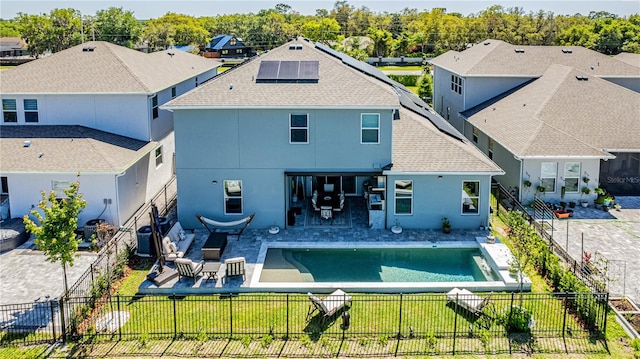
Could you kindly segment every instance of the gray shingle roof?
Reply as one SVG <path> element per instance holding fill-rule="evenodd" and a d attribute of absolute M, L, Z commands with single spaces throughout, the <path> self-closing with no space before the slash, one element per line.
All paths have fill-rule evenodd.
<path fill-rule="evenodd" d="M 154 142 L 146 142 L 81 126 L 46 125 L 30 126 L 0 126 L 0 171 L 5 172 L 57 173 L 96 172 L 119 173 L 123 171 L 140 158 L 154 149 L 158 145 Z M 24 141 L 31 141 L 30 147 L 24 147 Z"/>
<path fill-rule="evenodd" d="M 393 122 L 393 141 L 392 172 L 490 172 L 497 174 L 503 173 L 499 167 L 468 141 L 460 141 L 442 133 L 427 119 L 402 107 L 400 111 L 400 119 Z"/>
<path fill-rule="evenodd" d="M 551 65 L 541 77 L 513 91 L 505 96 L 498 96 L 462 113 L 472 125 L 478 128 L 518 156 L 523 157 L 532 156 L 572 156 L 609 157 L 605 149 L 619 149 L 640 151 L 640 94 L 570 67 L 561 65 Z M 585 81 L 579 81 L 576 76 L 589 78 Z"/>
<path fill-rule="evenodd" d="M 618 60 L 629 64 L 638 67 L 640 67 L 640 54 L 632 53 L 621 53 L 617 55 L 614 58 Z"/>
<path fill-rule="evenodd" d="M 346 66 L 339 60 L 316 49 L 314 44 L 300 39 L 288 43 L 255 58 L 214 78 L 205 84 L 165 104 L 162 108 L 184 108 L 193 107 L 208 108 L 235 107 L 275 107 L 280 106 L 299 107 L 387 107 L 398 106 L 397 96 L 390 86 Z M 317 83 L 255 83 L 261 61 L 277 61 L 279 60 L 319 61 L 319 79 Z M 303 46 L 302 50 L 288 50 L 291 44 Z"/>
<path fill-rule="evenodd" d="M 0 71 L 0 83 L 2 83 L 2 92 L 6 94 L 83 93 L 154 93 L 219 66 L 217 61 L 173 49 L 149 54 L 144 53 L 106 42 L 97 41 L 84 43 L 37 60 L 26 63 L 10 70 Z M 83 48 L 93 48 L 93 51 L 83 51 Z"/>
<path fill-rule="evenodd" d="M 490 39 L 473 46 L 461 52 L 449 51 L 429 61 L 433 64 L 464 76 L 513 76 L 536 77 L 541 76 L 551 64 L 558 64 L 569 66 L 585 72 L 589 75 L 608 78 L 627 77 L 640 77 L 640 68 L 600 53 L 578 46 L 530 46 L 512 45 L 502 41 Z M 515 52 L 520 48 L 525 52 Z"/>

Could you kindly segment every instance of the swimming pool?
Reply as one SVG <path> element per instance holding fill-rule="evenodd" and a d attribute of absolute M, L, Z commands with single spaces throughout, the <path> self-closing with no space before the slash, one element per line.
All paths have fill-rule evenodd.
<path fill-rule="evenodd" d="M 356 248 L 269 248 L 265 255 L 259 282 L 264 283 L 274 282 L 283 283 L 291 282 L 302 283 L 352 282 L 371 283 L 458 282 L 478 282 L 497 281 L 498 277 L 477 247 L 416 247 L 393 248 L 389 247 L 358 247 Z"/>

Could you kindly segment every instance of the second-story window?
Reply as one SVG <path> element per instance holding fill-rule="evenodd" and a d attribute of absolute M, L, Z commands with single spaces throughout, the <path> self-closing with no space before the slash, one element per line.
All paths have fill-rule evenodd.
<path fill-rule="evenodd" d="M 158 117 L 158 100 L 157 95 L 154 95 L 152 98 L 152 118 L 154 119 Z"/>
<path fill-rule="evenodd" d="M 478 129 L 475 127 L 473 127 L 472 132 L 472 139 L 474 143 L 478 143 Z"/>
<path fill-rule="evenodd" d="M 290 143 L 306 144 L 309 143 L 309 139 L 308 132 L 309 128 L 308 123 L 308 114 L 290 114 Z"/>
<path fill-rule="evenodd" d="M 16 100 L 14 99 L 2 99 L 3 115 L 3 122 L 8 123 L 13 123 L 17 122 L 17 111 Z"/>
<path fill-rule="evenodd" d="M 31 123 L 35 123 L 39 122 L 38 108 L 38 104 L 37 99 L 25 99 L 23 100 L 25 115 L 25 122 Z"/>
<path fill-rule="evenodd" d="M 380 114 L 361 114 L 361 143 L 377 144 L 379 142 L 380 118 Z"/>
<path fill-rule="evenodd" d="M 161 145 L 160 147 L 156 148 L 155 153 L 155 157 L 156 167 L 159 167 L 163 162 L 163 149 Z"/>
<path fill-rule="evenodd" d="M 462 93 L 462 91 L 463 81 L 461 77 L 455 75 L 451 75 L 451 90 L 461 95 Z"/>
<path fill-rule="evenodd" d="M 488 157 L 491 159 L 493 159 L 494 143 L 493 139 L 491 138 L 489 138 L 488 143 Z"/>
<path fill-rule="evenodd" d="M 175 86 L 171 88 L 171 97 L 174 98 L 175 98 L 177 94 L 176 88 Z"/>

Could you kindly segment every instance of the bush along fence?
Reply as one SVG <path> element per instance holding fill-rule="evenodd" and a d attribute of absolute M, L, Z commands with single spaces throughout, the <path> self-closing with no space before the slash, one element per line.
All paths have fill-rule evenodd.
<path fill-rule="evenodd" d="M 315 311 L 307 295 L 278 293 L 193 296 L 107 296 L 91 313 L 61 332 L 50 333 L 49 340 L 72 337 L 83 342 L 119 341 L 138 341 L 141 347 L 151 340 L 176 339 L 202 342 L 225 340 L 238 347 L 277 342 L 298 342 L 296 346 L 319 351 L 298 353 L 302 357 L 320 354 L 322 350 L 335 354 L 347 355 L 361 353 L 386 355 L 536 352 L 607 352 L 604 338 L 607 316 L 607 295 L 588 293 L 480 293 L 487 304 L 480 313 L 470 313 L 459 304 L 469 299 L 463 295 L 450 299 L 444 294 L 354 294 L 350 305 L 328 318 Z M 58 305 L 66 311 L 86 305 L 88 298 L 69 298 L 62 302 L 44 305 L 43 310 Z M 3 342 L 12 337 L 15 343 L 20 332 L 3 332 Z M 259 355 L 271 356 L 267 345 Z M 2 314 L 10 308 L 0 308 Z M 47 339 L 33 337 L 33 341 Z"/>
<path fill-rule="evenodd" d="M 153 202 L 165 215 L 176 203 L 176 191 L 175 176 L 163 187 L 160 192 L 153 197 L 152 201 L 139 209 L 134 216 L 115 232 L 112 237 L 108 238 L 100 249 L 95 261 L 89 267 L 69 289 L 67 294 L 62 293 L 59 299 L 50 300 L 0 306 L 0 340 L 2 344 L 15 341 L 26 344 L 55 341 L 66 333 L 74 333 L 78 325 L 93 312 L 95 308 L 108 299 L 113 283 L 123 276 L 125 267 L 135 253 L 137 242 L 136 238 L 137 228 L 148 224 L 150 220 L 148 214 Z M 73 300 L 65 301 L 61 298 L 77 298 Z"/>
<path fill-rule="evenodd" d="M 584 290 L 601 293 L 608 292 L 608 280 L 606 272 L 601 270 L 593 263 L 573 259 L 566 251 L 553 237 L 553 227 L 554 215 L 545 213 L 546 205 L 537 203 L 539 199 L 534 202 L 533 213 L 529 213 L 504 187 L 497 183 L 492 183 L 492 191 L 496 199 L 495 206 L 498 214 L 506 223 L 512 232 L 509 236 L 517 248 L 521 248 L 523 253 L 529 253 L 534 264 L 539 273 L 551 280 L 551 285 L 559 291 L 579 292 Z M 560 282 L 564 277 L 563 283 L 560 287 Z M 526 233 L 525 237 L 521 236 Z"/>

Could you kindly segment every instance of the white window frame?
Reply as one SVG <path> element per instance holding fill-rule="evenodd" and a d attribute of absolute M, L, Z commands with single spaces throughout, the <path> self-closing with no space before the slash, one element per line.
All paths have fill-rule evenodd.
<path fill-rule="evenodd" d="M 566 162 L 564 165 L 564 179 L 565 193 L 580 193 L 581 169 L 581 162 Z M 568 180 L 574 180 L 576 184 L 575 190 L 568 190 L 566 186 Z M 573 167 L 577 166 L 577 173 L 572 173 L 570 168 L 575 168 Z"/>
<path fill-rule="evenodd" d="M 309 144 L 309 113 L 304 114 L 300 114 L 290 113 L 289 116 L 289 144 Z M 293 130 L 297 131 L 304 130 L 306 133 L 306 141 L 293 141 Z M 294 126 L 293 121 L 294 116 L 306 116 L 306 126 Z"/>
<path fill-rule="evenodd" d="M 414 180 L 396 180 L 394 183 L 394 215 L 413 215 L 413 184 Z M 398 200 L 410 200 L 409 213 L 398 213 Z M 409 184 L 406 183 L 409 182 Z"/>
<path fill-rule="evenodd" d="M 223 180 L 224 211 L 225 215 L 243 215 L 243 189 L 242 180 Z M 240 208 L 240 212 L 229 212 L 227 204 L 230 200 L 239 200 Z M 227 189 L 231 187 L 234 193 L 239 190 L 238 194 L 231 194 Z"/>
<path fill-rule="evenodd" d="M 478 142 L 478 136 L 479 132 L 477 128 L 474 125 L 472 128 L 472 138 L 473 142 L 477 144 Z"/>
<path fill-rule="evenodd" d="M 493 159 L 494 149 L 494 140 L 491 138 L 489 138 L 488 141 L 488 155 L 489 159 Z"/>
<path fill-rule="evenodd" d="M 460 95 L 462 95 L 463 89 L 462 91 L 463 87 L 464 80 L 460 77 L 456 75 L 452 74 L 451 77 L 451 91 L 452 91 Z"/>
<path fill-rule="evenodd" d="M 461 215 L 479 215 L 480 213 L 481 193 L 479 180 L 463 180 L 461 187 Z M 465 191 L 466 183 L 475 183 L 477 194 L 473 195 Z M 469 210 L 465 211 L 465 204 L 470 205 Z M 473 203 L 473 199 L 477 199 L 475 203 Z M 475 209 L 471 209 L 472 206 Z"/>
<path fill-rule="evenodd" d="M 380 142 L 380 114 L 378 113 L 362 113 L 361 116 L 361 127 L 360 131 L 361 137 L 360 143 L 363 144 L 379 144 Z M 371 131 L 375 130 L 377 133 L 377 141 L 375 142 L 364 142 L 363 139 L 363 135 L 365 130 L 367 131 Z M 377 118 L 377 127 L 364 127 L 364 117 L 366 116 L 376 116 Z"/>
<path fill-rule="evenodd" d="M 154 152 L 155 158 L 156 168 L 160 167 L 163 163 L 163 147 L 162 145 L 157 148 L 156 148 Z"/>
<path fill-rule="evenodd" d="M 38 103 L 37 99 L 23 99 L 23 104 L 25 119 L 25 123 L 38 123 L 39 121 L 39 110 Z M 27 102 L 32 100 L 35 105 L 35 109 L 31 108 L 32 109 L 27 109 L 28 107 Z M 28 114 L 35 114 L 35 121 L 28 121 Z"/>
<path fill-rule="evenodd" d="M 558 169 L 557 162 L 541 162 L 540 181 L 541 179 L 540 185 L 546 188 L 545 193 L 556 193 L 557 175 Z M 551 189 L 545 182 L 552 181 L 553 184 Z M 553 176 L 551 176 L 551 168 L 552 166 L 554 171 Z"/>
<path fill-rule="evenodd" d="M 171 88 L 171 97 L 172 99 L 176 97 L 177 97 L 177 90 L 175 86 Z"/>
<path fill-rule="evenodd" d="M 151 101 L 152 115 L 152 119 L 155 119 L 159 117 L 158 101 L 158 97 L 157 94 L 152 96 Z"/>
<path fill-rule="evenodd" d="M 17 101 L 16 99 L 2 99 L 3 119 L 3 123 L 16 123 L 18 122 Z M 9 113 L 13 113 L 15 120 L 13 121 L 7 121 L 7 114 L 9 114 Z M 13 106 L 10 106 L 11 103 L 13 103 Z"/>

